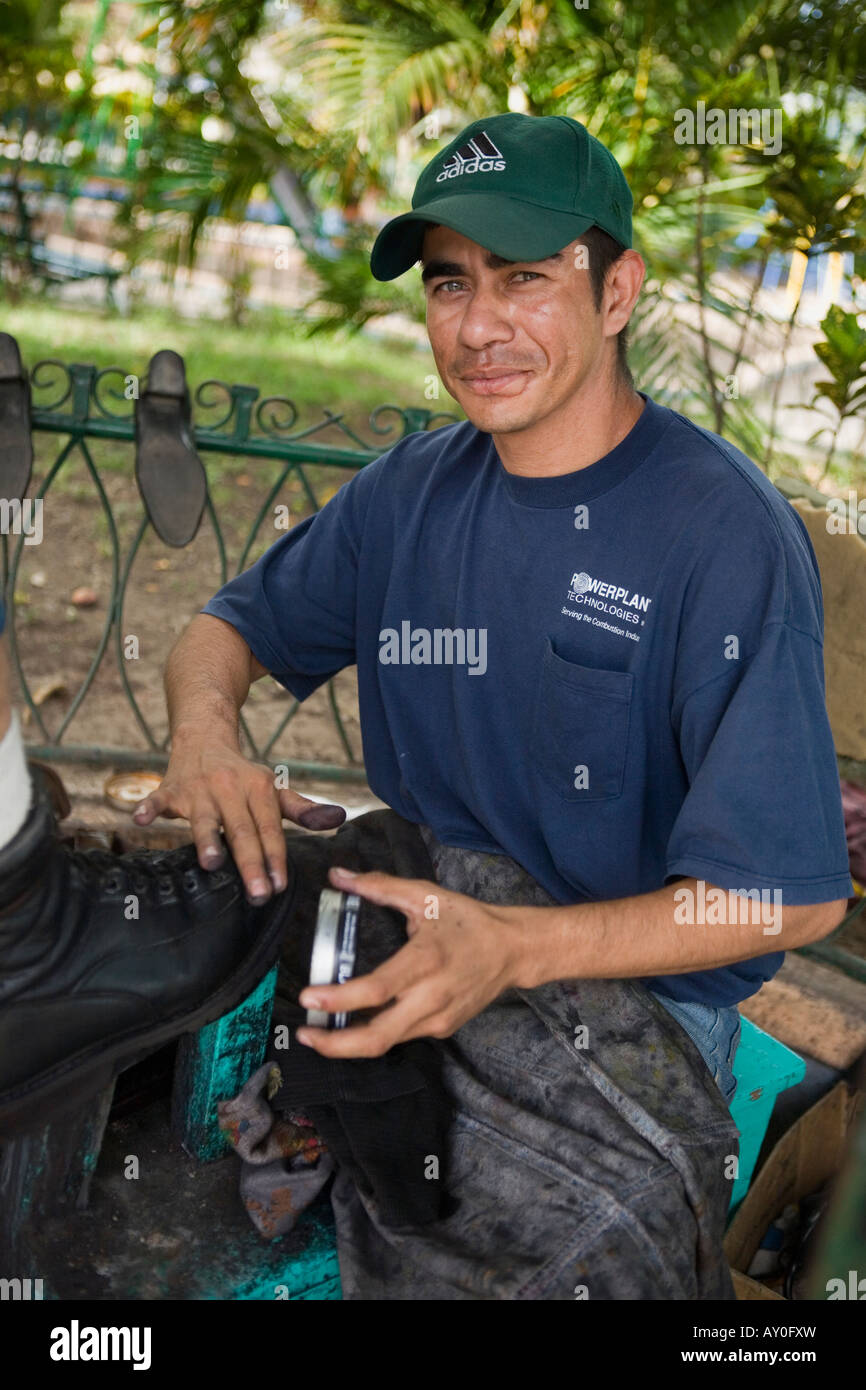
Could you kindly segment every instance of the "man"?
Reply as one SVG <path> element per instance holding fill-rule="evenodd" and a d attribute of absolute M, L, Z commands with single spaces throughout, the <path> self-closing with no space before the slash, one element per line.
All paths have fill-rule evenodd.
<path fill-rule="evenodd" d="M 411 941 L 376 971 L 339 987 L 309 989 L 300 1002 L 328 1011 L 378 1009 L 374 1018 L 341 1031 L 301 1028 L 298 1039 L 328 1058 L 374 1057 L 416 1036 L 448 1039 L 449 1055 L 463 1058 L 454 1104 L 469 1104 L 465 1040 L 508 1001 L 531 999 L 567 980 L 625 1010 L 639 997 L 656 1027 L 677 1019 L 730 1099 L 739 1003 L 779 969 L 783 951 L 823 938 L 840 922 L 851 889 L 833 744 L 823 700 L 821 584 L 805 527 L 760 471 L 733 447 L 635 391 L 625 360 L 625 335 L 645 270 L 631 243 L 631 195 L 615 159 L 574 120 L 512 114 L 474 122 L 423 170 L 409 212 L 385 226 L 372 251 L 373 274 L 389 280 L 422 260 L 429 337 L 441 379 L 469 422 L 406 439 L 347 483 L 318 515 L 302 523 L 213 599 L 178 643 L 166 672 L 174 751 L 163 785 L 138 808 L 140 824 L 161 813 L 189 816 L 203 867 L 220 862 L 220 824 L 254 902 L 284 888 L 286 865 L 277 794 L 263 770 L 250 768 L 238 749 L 237 718 L 251 682 L 269 672 L 301 700 L 344 666 L 357 663 L 366 768 L 373 791 L 443 851 L 464 859 L 438 885 L 380 874 L 331 875 L 331 882 L 406 914 Z M 372 1211 L 343 1212 L 352 1296 L 409 1297 L 411 1259 L 432 1259 L 430 1244 L 388 1245 Z M 548 906 L 508 905 L 436 888 L 462 882 L 473 854 L 520 867 Z M 436 1267 L 443 1296 L 479 1296 L 470 1256 L 453 1252 Z M 530 1274 L 497 1296 L 537 1296 Z M 575 1130 L 572 1167 L 590 1143 Z"/>
<path fill-rule="evenodd" d="M 301 1028 L 296 1037 L 327 1058 L 377 1057 L 415 1037 L 441 1038 L 455 1117 L 447 1155 L 429 1155 L 432 1182 L 442 1165 L 458 1210 L 427 1230 L 387 1230 L 374 1201 L 338 1174 L 334 1192 L 344 1296 L 366 1298 L 732 1298 L 720 1247 L 737 1137 L 728 1113 L 739 1002 L 777 970 L 784 950 L 824 937 L 839 922 L 850 890 L 834 751 L 823 701 L 821 596 L 814 555 L 797 515 L 739 451 L 634 391 L 624 359 L 625 332 L 645 270 L 631 246 L 630 192 L 612 156 L 575 121 L 504 115 L 470 125 L 420 176 L 411 212 L 385 226 L 373 249 L 373 274 L 390 279 L 422 259 L 430 340 L 443 383 L 465 410 L 469 423 L 402 440 L 216 596 L 178 642 L 166 671 L 173 754 L 163 784 L 135 813 L 140 825 L 163 813 L 189 817 L 202 869 L 224 863 L 221 826 L 253 904 L 279 901 L 289 878 L 280 799 L 269 773 L 241 756 L 237 718 L 252 681 L 270 672 L 301 700 L 344 666 L 357 663 L 366 768 L 373 790 L 420 834 L 436 879 L 331 872 L 331 882 L 405 914 L 410 941 L 379 968 L 342 986 L 306 990 L 300 1003 L 330 1012 L 373 1010 L 372 1018 L 339 1032 Z"/>

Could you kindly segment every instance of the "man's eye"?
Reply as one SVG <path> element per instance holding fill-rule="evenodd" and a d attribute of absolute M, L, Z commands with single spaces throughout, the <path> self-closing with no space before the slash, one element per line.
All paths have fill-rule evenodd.
<path fill-rule="evenodd" d="M 444 290 L 448 290 L 452 287 L 459 289 L 463 289 L 463 282 L 456 280 L 442 281 L 434 287 L 434 293 Z"/>
<path fill-rule="evenodd" d="M 516 273 L 514 278 L 523 277 L 527 277 L 531 279 L 541 278 L 539 273 L 527 271 L 521 271 Z"/>

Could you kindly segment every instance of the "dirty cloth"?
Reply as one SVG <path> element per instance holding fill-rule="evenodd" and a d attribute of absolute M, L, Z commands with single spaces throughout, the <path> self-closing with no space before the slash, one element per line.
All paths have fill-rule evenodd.
<path fill-rule="evenodd" d="M 453 1206 L 440 1220 L 408 1231 L 387 1227 L 377 1196 L 356 1183 L 350 1167 L 338 1165 L 332 1192 L 344 1299 L 400 1300 L 734 1299 L 733 1288 L 722 1245 L 739 1137 L 721 1090 L 688 1033 L 641 982 L 629 980 L 565 980 L 526 990 L 510 989 L 437 1047 L 453 1119 L 443 1143 L 422 1155 L 426 1183 L 445 1187 Z M 431 877 L 442 886 L 493 904 L 553 905 L 545 890 L 509 857 L 441 845 L 427 827 L 414 826 L 390 810 L 349 821 L 333 838 L 287 835 L 290 849 L 322 886 L 329 864 L 378 869 L 386 860 L 403 877 Z M 278 1009 L 297 1004 L 290 928 L 278 990 Z M 392 1154 L 392 1161 L 413 1169 L 420 1155 L 408 1147 Z"/>
<path fill-rule="evenodd" d="M 235 1098 L 217 1103 L 220 1128 L 242 1160 L 240 1192 L 242 1202 L 256 1229 L 268 1240 L 289 1232 L 335 1171 L 334 1162 L 311 1120 L 300 1112 L 278 1117 L 268 1103 L 280 1081 L 279 1068 L 267 1062 L 258 1068 Z"/>

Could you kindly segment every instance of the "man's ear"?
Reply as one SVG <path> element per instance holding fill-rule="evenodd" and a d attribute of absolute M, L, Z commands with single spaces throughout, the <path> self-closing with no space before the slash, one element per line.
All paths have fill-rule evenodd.
<path fill-rule="evenodd" d="M 627 249 L 611 264 L 606 278 L 602 311 L 605 317 L 604 332 L 606 336 L 616 336 L 628 322 L 641 289 L 646 273 L 646 266 L 641 256 L 635 250 Z"/>

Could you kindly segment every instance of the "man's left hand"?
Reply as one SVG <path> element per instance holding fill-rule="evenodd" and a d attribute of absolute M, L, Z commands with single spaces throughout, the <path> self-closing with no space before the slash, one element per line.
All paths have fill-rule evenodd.
<path fill-rule="evenodd" d="M 355 893 L 370 902 L 397 909 L 406 916 L 408 941 L 398 952 L 368 974 L 339 985 L 307 987 L 300 996 L 301 1005 L 333 1012 L 379 1009 L 370 1020 L 339 1031 L 305 1026 L 297 1031 L 298 1040 L 329 1057 L 378 1057 L 397 1044 L 418 1037 L 447 1038 L 513 983 L 520 953 L 520 924 L 532 909 L 488 905 L 425 880 L 407 879 L 379 872 L 351 875 L 337 868 L 330 870 L 330 884 L 343 891 Z"/>

